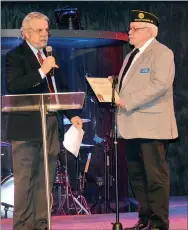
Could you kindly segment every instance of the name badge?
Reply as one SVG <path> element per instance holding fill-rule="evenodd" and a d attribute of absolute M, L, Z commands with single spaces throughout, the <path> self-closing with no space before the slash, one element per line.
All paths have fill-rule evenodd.
<path fill-rule="evenodd" d="M 142 68 L 140 71 L 140 73 L 149 73 L 150 71 L 150 69 L 148 68 Z"/>

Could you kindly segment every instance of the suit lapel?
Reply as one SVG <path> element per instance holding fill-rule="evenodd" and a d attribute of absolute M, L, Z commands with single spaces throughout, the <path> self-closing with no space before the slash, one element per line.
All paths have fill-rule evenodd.
<path fill-rule="evenodd" d="M 38 60 L 33 52 L 25 40 L 23 43 L 23 52 L 25 53 L 25 57 L 27 57 L 28 61 L 28 63 L 32 63 L 31 68 L 31 69 L 38 68 L 38 70 L 41 66 L 39 62 L 38 61 Z M 48 89 L 47 82 L 46 78 L 45 77 L 43 80 L 46 84 L 46 85 Z M 47 55 L 46 51 L 44 48 L 43 51 L 45 55 L 46 57 Z M 55 75 L 54 77 L 57 90 L 58 91 L 57 85 L 56 82 Z M 54 72 L 56 72 L 55 70 Z"/>
<path fill-rule="evenodd" d="M 136 70 L 138 70 L 138 69 L 140 65 L 144 60 L 144 57 L 146 57 L 143 52 L 139 57 L 133 64 L 131 67 L 131 69 L 130 69 L 124 82 L 123 81 L 122 89 L 124 88 L 131 78 Z"/>
<path fill-rule="evenodd" d="M 28 63 L 32 63 L 31 65 L 31 69 L 38 68 L 40 68 L 40 64 L 37 59 L 35 55 L 25 40 L 23 43 L 23 52 L 25 53 L 25 57 L 28 59 Z"/>
<path fill-rule="evenodd" d="M 121 91 L 124 87 L 125 89 L 125 87 L 133 75 L 134 75 L 135 71 L 137 71 L 139 68 L 141 64 L 150 53 L 152 49 L 155 45 L 157 42 L 155 38 L 151 43 L 138 58 L 133 64 L 130 69 L 124 82 L 123 83 Z"/>

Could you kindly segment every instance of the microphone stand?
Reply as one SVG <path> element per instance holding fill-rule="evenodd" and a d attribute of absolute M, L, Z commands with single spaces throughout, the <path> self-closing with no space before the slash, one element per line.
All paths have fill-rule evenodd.
<path fill-rule="evenodd" d="M 116 112 L 115 95 L 115 89 L 118 82 L 118 81 L 117 77 L 114 76 L 112 84 L 112 101 L 111 105 L 112 109 L 112 125 L 113 135 L 114 143 L 115 161 L 115 185 L 116 203 L 116 221 L 117 222 L 113 223 L 113 227 L 112 230 L 123 230 L 123 226 L 122 225 L 119 221 L 119 202 L 118 185 L 118 158 L 117 143 L 118 145 L 117 138 L 117 123 Z"/>
<path fill-rule="evenodd" d="M 5 214 L 4 218 L 7 219 L 8 217 L 7 213 L 9 209 L 10 208 L 14 208 L 14 206 L 6 203 L 5 202 L 1 202 L 1 205 L 4 206 Z"/>

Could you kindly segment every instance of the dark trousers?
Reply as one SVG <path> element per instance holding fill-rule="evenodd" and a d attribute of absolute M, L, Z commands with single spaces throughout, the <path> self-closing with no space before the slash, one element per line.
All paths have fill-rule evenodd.
<path fill-rule="evenodd" d="M 131 139 L 125 141 L 127 158 L 128 170 L 131 186 L 136 199 L 139 203 L 139 217 L 143 222 L 148 223 L 149 220 L 151 224 L 158 226 L 163 226 L 168 228 L 169 224 L 168 216 L 169 214 L 169 173 L 168 166 L 166 160 L 166 151 L 167 141 L 160 140 L 140 139 Z"/>
<path fill-rule="evenodd" d="M 14 205 L 13 228 L 15 230 L 23 230 L 44 229 L 47 225 L 47 207 L 45 187 L 44 159 L 43 146 L 41 141 L 13 141 L 12 146 L 13 159 L 14 179 Z M 52 116 L 47 118 L 47 146 L 49 166 L 49 171 L 50 183 L 51 189 L 53 184 L 55 174 L 57 154 L 58 154 L 59 150 L 58 127 L 56 117 Z"/>

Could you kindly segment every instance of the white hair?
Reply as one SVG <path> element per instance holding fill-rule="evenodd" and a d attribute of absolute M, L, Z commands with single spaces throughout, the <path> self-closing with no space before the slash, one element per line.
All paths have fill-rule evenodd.
<path fill-rule="evenodd" d="M 152 32 L 152 37 L 155 37 L 153 38 L 157 37 L 158 33 L 158 27 L 155 25 L 150 23 L 146 23 L 148 28 L 150 28 Z"/>
<path fill-rule="evenodd" d="M 22 38 L 25 39 L 24 30 L 28 29 L 30 27 L 30 23 L 32 19 L 36 18 L 38 19 L 42 19 L 46 20 L 49 24 L 49 18 L 45 15 L 39 12 L 32 12 L 27 15 L 25 17 L 22 22 L 21 33 Z"/>

